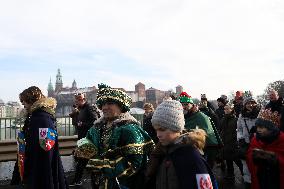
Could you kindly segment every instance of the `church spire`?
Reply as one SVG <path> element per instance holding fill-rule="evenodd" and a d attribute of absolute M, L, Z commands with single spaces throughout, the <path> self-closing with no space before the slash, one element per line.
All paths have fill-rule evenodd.
<path fill-rule="evenodd" d="M 48 89 L 46 90 L 50 91 L 54 91 L 53 85 L 51 81 L 51 76 L 50 79 L 48 86 Z"/>
<path fill-rule="evenodd" d="M 60 71 L 60 69 L 58 69 L 56 77 L 55 92 L 59 92 L 63 87 L 62 77 Z"/>
<path fill-rule="evenodd" d="M 50 79 L 48 86 L 48 90 L 47 88 L 48 92 L 48 97 L 53 97 L 54 95 L 54 90 L 53 85 L 51 81 L 51 76 Z"/>
<path fill-rule="evenodd" d="M 75 80 L 75 78 L 72 84 L 72 89 L 77 89 L 77 84 Z"/>

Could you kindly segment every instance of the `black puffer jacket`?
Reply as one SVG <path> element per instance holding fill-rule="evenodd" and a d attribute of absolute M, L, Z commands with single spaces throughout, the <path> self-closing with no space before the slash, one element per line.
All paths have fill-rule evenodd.
<path fill-rule="evenodd" d="M 156 132 L 152 125 L 151 121 L 153 114 L 153 112 L 149 113 L 148 115 L 144 114 L 143 117 L 143 129 L 147 132 L 154 142 L 155 143 L 157 143 L 159 141 L 157 137 Z"/>
<path fill-rule="evenodd" d="M 78 120 L 78 139 L 84 138 L 86 136 L 87 132 L 93 125 L 94 121 L 98 119 L 95 108 L 86 102 L 82 107 L 79 107 L 79 113 L 77 118 Z"/>
<path fill-rule="evenodd" d="M 221 122 L 221 130 L 220 134 L 223 142 L 224 144 L 221 155 L 222 155 L 223 159 L 228 160 L 232 160 L 236 157 L 237 139 L 237 130 L 236 132 L 237 126 L 237 119 L 234 114 L 227 115 L 225 114 Z"/>
<path fill-rule="evenodd" d="M 270 101 L 265 107 L 265 109 L 271 109 L 271 111 L 274 111 L 272 112 L 277 111 L 279 113 L 280 113 L 282 108 L 284 104 L 283 102 L 283 98 L 281 97 L 279 97 L 277 101 Z"/>

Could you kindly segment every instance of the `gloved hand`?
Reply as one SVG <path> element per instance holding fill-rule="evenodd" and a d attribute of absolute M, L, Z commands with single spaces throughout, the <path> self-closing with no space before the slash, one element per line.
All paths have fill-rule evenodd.
<path fill-rule="evenodd" d="M 253 149 L 252 154 L 253 162 L 258 165 L 265 166 L 273 166 L 277 165 L 278 161 L 277 155 L 274 152 L 270 151 L 266 151 L 258 148 L 254 148 L 256 149 Z"/>

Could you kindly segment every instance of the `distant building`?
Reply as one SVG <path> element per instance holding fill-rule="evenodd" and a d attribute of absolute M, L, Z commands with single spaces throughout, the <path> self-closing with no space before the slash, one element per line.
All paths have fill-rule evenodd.
<path fill-rule="evenodd" d="M 176 87 L 176 95 L 179 96 L 183 91 L 183 87 L 179 85 Z"/>
<path fill-rule="evenodd" d="M 6 110 L 4 101 L 1 99 L 0 100 L 0 117 L 6 117 Z"/>
<path fill-rule="evenodd" d="M 22 109 L 23 109 L 21 105 L 18 102 L 10 101 L 6 103 L 4 103 L 4 101 L 0 99 L 0 118 L 13 117 L 17 117 Z"/>
<path fill-rule="evenodd" d="M 74 95 L 77 93 L 86 93 L 86 97 L 88 102 L 92 104 L 96 102 L 96 98 L 97 90 L 95 86 L 82 88 L 78 88 L 75 79 L 73 82 L 71 87 L 64 87 L 61 73 L 59 68 L 56 76 L 55 89 L 52 84 L 51 77 L 47 88 L 48 92 L 48 96 L 53 97 L 57 100 L 56 115 L 59 116 L 67 116 L 72 110 L 72 106 L 74 103 Z M 157 89 L 152 88 L 152 87 L 146 90 L 143 83 L 140 82 L 135 85 L 135 91 L 127 91 L 122 88 L 116 88 L 124 91 L 131 97 L 133 102 L 131 107 L 143 108 L 144 102 L 148 102 L 152 103 L 155 107 L 162 102 L 165 96 L 169 96 L 174 92 L 170 91 L 161 91 Z"/>
<path fill-rule="evenodd" d="M 150 88 L 146 90 L 146 102 L 153 104 L 154 107 L 156 108 L 159 103 L 159 102 L 163 101 L 162 100 L 160 93 L 160 90 L 156 89 L 152 87 L 150 87 Z"/>
<path fill-rule="evenodd" d="M 54 90 L 53 85 L 50 78 L 50 80 L 48 87 L 48 97 L 53 97 L 57 100 L 56 115 L 60 117 L 61 116 L 67 116 L 72 111 L 72 107 L 74 103 L 75 99 L 74 100 L 74 95 L 78 93 L 85 93 L 87 101 L 92 104 L 96 102 L 96 96 L 97 90 L 95 86 L 91 87 L 79 88 L 77 88 L 77 84 L 75 80 L 73 81 L 71 89 L 70 87 L 63 87 L 62 74 L 61 76 L 60 69 L 58 69 L 56 77 L 55 88 Z"/>
<path fill-rule="evenodd" d="M 16 117 L 18 116 L 20 111 L 22 107 L 21 106 L 18 102 L 9 101 L 5 106 L 6 110 L 5 110 L 6 112 L 6 116 L 4 117 Z"/>
<path fill-rule="evenodd" d="M 138 93 L 137 93 L 134 91 L 126 91 L 127 94 L 132 98 L 132 102 L 134 103 L 138 101 L 139 100 L 139 96 Z"/>
<path fill-rule="evenodd" d="M 136 101 L 142 101 L 143 103 L 146 99 L 146 94 L 145 85 L 143 83 L 139 82 L 139 83 L 135 85 L 135 92 L 136 92 L 138 96 L 138 100 Z"/>

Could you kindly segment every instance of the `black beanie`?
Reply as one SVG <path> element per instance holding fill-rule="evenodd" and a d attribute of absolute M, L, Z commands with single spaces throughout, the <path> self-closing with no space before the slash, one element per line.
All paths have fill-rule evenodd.
<path fill-rule="evenodd" d="M 220 98 L 217 99 L 217 101 L 222 102 L 225 106 L 227 103 L 228 102 L 224 99 L 220 97 Z"/>

